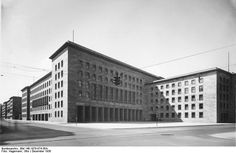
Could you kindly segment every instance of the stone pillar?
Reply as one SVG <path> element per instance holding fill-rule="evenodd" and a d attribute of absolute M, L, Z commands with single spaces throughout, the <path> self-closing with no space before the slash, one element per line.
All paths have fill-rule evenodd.
<path fill-rule="evenodd" d="M 101 107 L 102 112 L 101 113 L 101 119 L 103 123 L 104 121 L 104 107 Z"/>
<path fill-rule="evenodd" d="M 85 122 L 85 106 L 82 106 L 83 110 L 82 108 L 82 122 Z"/>
<path fill-rule="evenodd" d="M 108 118 L 108 122 L 110 122 L 110 108 L 108 106 L 108 110 L 106 111 L 108 111 L 107 116 L 108 114 L 107 120 Z"/>
<path fill-rule="evenodd" d="M 98 109 L 100 108 L 96 107 L 95 106 L 96 110 L 95 108 L 96 112 L 95 110 L 96 115 L 96 119 L 95 122 L 98 122 Z"/>
<path fill-rule="evenodd" d="M 89 116 L 90 114 L 89 122 L 92 122 L 92 108 L 93 107 L 89 106 Z"/>
<path fill-rule="evenodd" d="M 134 121 L 137 121 L 136 114 L 136 110 L 134 110 Z"/>
<path fill-rule="evenodd" d="M 133 115 L 132 113 L 133 111 L 134 110 L 130 109 L 130 121 L 132 121 Z"/>
<path fill-rule="evenodd" d="M 120 108 L 116 108 L 118 109 L 118 115 L 117 113 L 118 117 L 117 115 L 118 119 L 117 121 L 120 121 Z"/>

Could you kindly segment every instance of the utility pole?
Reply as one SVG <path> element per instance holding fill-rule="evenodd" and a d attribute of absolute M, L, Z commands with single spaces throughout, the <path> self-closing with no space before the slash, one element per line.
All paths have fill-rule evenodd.
<path fill-rule="evenodd" d="M 230 54 L 228 50 L 228 61 L 227 59 L 228 63 L 228 72 L 230 72 Z"/>
<path fill-rule="evenodd" d="M 74 43 L 74 31 L 73 29 L 72 36 L 72 40 Z"/>

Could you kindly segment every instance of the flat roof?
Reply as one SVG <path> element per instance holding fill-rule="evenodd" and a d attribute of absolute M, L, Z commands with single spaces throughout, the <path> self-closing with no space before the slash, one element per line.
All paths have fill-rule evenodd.
<path fill-rule="evenodd" d="M 90 54 L 104 59 L 117 64 L 123 66 L 127 67 L 134 70 L 147 75 L 154 77 L 158 79 L 160 79 L 163 77 L 157 76 L 155 75 L 147 72 L 138 68 L 134 67 L 130 65 L 115 59 L 108 56 L 104 55 L 100 53 L 85 47 L 70 41 L 65 42 L 57 51 L 56 51 L 48 58 L 52 59 L 56 57 L 56 56 L 62 52 L 65 48 L 69 46 L 70 47 L 72 47 L 76 49 L 80 49 L 80 50 Z"/>
<path fill-rule="evenodd" d="M 52 72 L 50 72 L 48 73 L 39 79 L 31 85 L 29 86 L 30 88 L 37 84 L 46 78 L 51 75 Z M 22 91 L 24 89 L 23 87 Z"/>
<path fill-rule="evenodd" d="M 20 90 L 22 91 L 28 88 L 29 88 L 31 87 L 27 86 L 22 89 Z"/>
<path fill-rule="evenodd" d="M 159 80 L 153 81 L 152 83 L 148 83 L 148 84 L 152 84 L 159 83 L 172 80 L 181 78 L 186 77 L 192 76 L 198 74 L 202 74 L 214 71 L 220 71 L 224 73 L 227 73 L 232 75 L 233 74 L 217 67 L 213 67 L 215 68 L 206 69 L 202 70 L 189 73 L 176 76 L 172 77 Z"/>

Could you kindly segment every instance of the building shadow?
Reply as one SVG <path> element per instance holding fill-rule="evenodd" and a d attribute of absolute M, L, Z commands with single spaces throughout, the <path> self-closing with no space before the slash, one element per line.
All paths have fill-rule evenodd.
<path fill-rule="evenodd" d="M 58 130 L 33 126 L 28 125 L 28 124 L 16 122 L 8 122 L 4 120 L 1 120 L 0 125 L 1 132 L 0 135 L 0 145 L 8 145 L 7 141 L 29 140 L 34 139 L 41 139 L 54 138 L 64 136 L 73 136 L 74 134 L 73 132 L 69 132 Z"/>

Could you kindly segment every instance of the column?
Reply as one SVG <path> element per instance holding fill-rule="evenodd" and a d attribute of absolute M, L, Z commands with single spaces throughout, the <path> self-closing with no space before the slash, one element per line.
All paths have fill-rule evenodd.
<path fill-rule="evenodd" d="M 95 107 L 96 118 L 95 122 L 98 122 L 98 107 Z"/>
<path fill-rule="evenodd" d="M 108 106 L 108 117 L 107 118 L 109 123 L 110 121 L 110 108 Z"/>
<path fill-rule="evenodd" d="M 93 107 L 89 106 L 89 113 L 90 119 L 89 117 L 89 122 L 92 122 L 92 108 Z"/>
<path fill-rule="evenodd" d="M 117 121 L 120 121 L 120 108 L 118 108 L 118 112 L 117 116 L 118 114 L 117 119 L 118 117 Z"/>
<path fill-rule="evenodd" d="M 134 108 L 134 121 L 137 121 L 136 114 L 136 110 Z"/>
<path fill-rule="evenodd" d="M 85 106 L 82 106 L 82 122 L 85 122 Z"/>
<path fill-rule="evenodd" d="M 101 119 L 103 123 L 104 121 L 104 107 L 101 107 Z"/>

